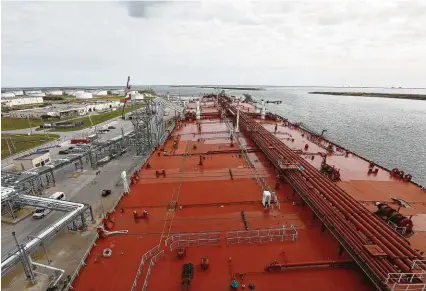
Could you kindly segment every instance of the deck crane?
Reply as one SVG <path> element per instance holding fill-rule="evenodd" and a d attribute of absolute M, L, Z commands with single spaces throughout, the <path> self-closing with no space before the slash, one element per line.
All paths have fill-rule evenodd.
<path fill-rule="evenodd" d="M 128 76 L 127 81 L 126 87 L 124 91 L 125 95 L 124 102 L 122 109 L 122 119 L 125 119 L 125 108 L 127 100 L 131 99 L 130 98 L 130 92 L 131 88 L 129 83 L 130 81 L 130 76 Z"/>

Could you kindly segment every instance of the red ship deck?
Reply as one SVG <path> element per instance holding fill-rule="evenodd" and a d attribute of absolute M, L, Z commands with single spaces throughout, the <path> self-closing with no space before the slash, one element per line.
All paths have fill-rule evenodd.
<path fill-rule="evenodd" d="M 254 284 L 257 290 L 310 290 L 323 291 L 344 290 L 374 290 L 355 264 L 346 267 L 298 268 L 275 272 L 265 272 L 265 267 L 274 259 L 282 264 L 294 264 L 307 265 L 312 262 L 337 261 L 347 261 L 351 258 L 344 252 L 339 257 L 339 245 L 328 231 L 322 231 L 320 221 L 314 218 L 309 207 L 303 206 L 299 197 L 294 195 L 289 185 L 282 183 L 276 192 L 281 207 L 265 210 L 262 205 L 262 191 L 254 178 L 253 169 L 247 167 L 245 160 L 236 152 L 238 145 L 230 146 L 230 137 L 226 124 L 218 120 L 201 120 L 201 132 L 195 122 L 186 122 L 173 132 L 173 136 L 181 135 L 176 151 L 172 150 L 173 140 L 168 140 L 164 147 L 168 154 L 156 152 L 148 160 L 152 168 L 140 170 L 140 180 L 131 186 L 131 193 L 123 198 L 116 207 L 113 230 L 128 230 L 128 234 L 110 236 L 97 241 L 82 271 L 73 284 L 74 290 L 85 291 L 131 290 L 136 278 L 136 290 L 142 290 L 150 264 L 149 258 L 141 269 L 140 277 L 136 276 L 143 255 L 159 244 L 164 253 L 150 270 L 147 290 L 160 291 L 182 290 L 181 279 L 183 263 L 192 263 L 195 268 L 190 290 L 211 291 L 230 290 L 230 282 L 235 279 L 248 290 L 248 284 Z M 369 162 L 350 153 L 349 157 L 334 155 L 328 157 L 327 162 L 341 169 L 341 187 L 367 207 L 374 211 L 373 202 L 377 200 L 391 204 L 390 196 L 402 198 L 413 207 L 401 210 L 413 215 L 415 234 L 409 238 L 415 248 L 426 251 L 426 194 L 412 183 L 405 183 L 391 179 L 388 172 L 382 170 L 375 176 L 367 175 Z M 295 239 L 280 242 L 227 244 L 228 232 L 245 230 L 240 210 L 244 210 L 249 229 L 276 229 L 285 226 L 290 238 L 292 225 L 297 232 Z M 311 153 L 325 152 L 326 141 L 318 141 L 318 145 L 307 139 L 300 129 L 279 125 L 276 136 L 293 149 Z M 178 241 L 174 234 L 200 232 L 217 232 L 221 242 L 216 245 L 189 246 L 183 259 L 178 259 L 172 242 Z M 257 151 L 248 154 L 258 174 L 273 189 L 276 182 L 276 173 L 262 152 Z M 238 140 L 252 150 L 258 148 L 241 133 Z M 148 219 L 134 219 L 132 211 L 136 210 L 140 214 L 145 209 L 149 211 Z M 313 160 L 305 153 L 306 158 L 316 167 L 320 168 L 321 158 L 317 155 Z M 200 268 L 201 258 L 205 256 L 209 258 L 209 267 L 206 271 Z M 269 131 L 274 132 L 275 123 L 260 121 Z M 202 104 L 208 107 L 203 112 L 214 113 L 218 111 L 209 104 Z M 165 169 L 166 176 L 156 177 L 155 169 Z M 102 251 L 108 248 L 112 249 L 111 257 L 102 257 Z M 203 165 L 199 165 L 199 154 L 205 155 Z M 308 151 L 304 150 L 305 143 L 309 145 Z M 288 139 L 291 135 L 295 142 Z M 178 207 L 171 207 L 174 202 Z M 164 241 L 169 238 L 167 246 Z"/>

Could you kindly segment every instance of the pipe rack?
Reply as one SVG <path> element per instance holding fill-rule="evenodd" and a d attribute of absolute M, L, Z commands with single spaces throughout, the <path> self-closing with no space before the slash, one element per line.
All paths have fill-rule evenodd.
<path fill-rule="evenodd" d="M 93 214 L 90 205 L 66 201 L 61 201 L 54 199 L 30 196 L 31 195 L 20 195 L 15 199 L 20 200 L 16 202 L 29 205 L 63 211 L 69 211 L 68 213 L 53 224 L 42 231 L 35 237 L 34 237 L 23 246 L 27 254 L 31 254 L 33 252 L 45 241 L 56 235 L 58 231 L 62 230 L 67 225 L 76 219 L 81 215 L 84 224 L 84 219 L 83 215 L 86 210 L 90 209 L 91 215 L 93 221 Z M 2 276 L 12 269 L 15 265 L 19 263 L 21 259 L 21 255 L 18 249 L 15 249 L 2 258 L 1 267 L 1 274 Z"/>
<path fill-rule="evenodd" d="M 255 121 L 246 113 L 240 111 L 240 129 L 248 135 L 307 204 L 346 250 L 379 290 L 388 290 L 385 280 L 388 274 L 396 272 L 410 273 L 414 260 L 425 260 L 422 256 L 410 246 L 406 240 L 395 232 L 385 223 L 365 208 L 352 197 L 323 175 L 319 171 L 288 147 L 260 124 Z M 365 247 L 372 244 L 376 245 L 382 249 L 386 255 L 385 257 L 372 256 Z M 224 97 L 218 101 L 226 109 L 237 110 Z M 283 164 L 287 165 L 291 164 L 297 167 L 283 167 Z"/>

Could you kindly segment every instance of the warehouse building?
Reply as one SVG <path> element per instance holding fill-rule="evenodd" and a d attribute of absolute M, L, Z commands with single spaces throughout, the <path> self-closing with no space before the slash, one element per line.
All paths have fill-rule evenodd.
<path fill-rule="evenodd" d="M 35 168 L 36 167 L 44 166 L 46 164 L 50 162 L 50 154 L 47 150 L 47 152 L 41 152 L 33 153 L 19 157 L 19 158 L 14 159 L 14 163 L 15 169 L 24 171 Z"/>
<path fill-rule="evenodd" d="M 8 97 L 4 97 L 2 93 L 1 104 L 3 106 L 9 107 L 36 104 L 43 104 L 43 97 L 29 96 L 22 96 L 16 97 L 18 96 Z"/>
<path fill-rule="evenodd" d="M 10 117 L 15 118 L 41 118 L 45 116 L 56 117 L 61 119 L 76 116 L 84 116 L 92 112 L 103 112 L 116 110 L 120 105 L 120 101 L 100 101 L 75 104 L 56 104 L 52 106 L 39 108 L 35 108 L 20 110 L 10 111 Z"/>

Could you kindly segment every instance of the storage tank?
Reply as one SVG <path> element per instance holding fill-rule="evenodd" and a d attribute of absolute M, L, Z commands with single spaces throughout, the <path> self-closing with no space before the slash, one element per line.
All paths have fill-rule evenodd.
<path fill-rule="evenodd" d="M 52 96 L 62 96 L 63 94 L 63 92 L 59 90 L 51 90 L 53 91 L 49 91 L 48 90 L 47 95 Z"/>
<path fill-rule="evenodd" d="M 108 92 L 104 90 L 98 92 L 97 91 L 96 96 L 107 96 L 108 94 Z"/>
<path fill-rule="evenodd" d="M 15 94 L 10 92 L 4 92 L 6 93 L 1 93 L 1 97 L 3 98 L 4 97 L 8 98 L 11 97 L 15 97 Z"/>
<path fill-rule="evenodd" d="M 93 98 L 93 97 L 92 93 L 80 91 L 76 91 L 78 92 L 75 92 L 75 97 L 78 99 L 88 99 Z"/>
<path fill-rule="evenodd" d="M 144 94 L 138 94 L 140 93 L 136 91 L 132 91 L 128 94 L 130 94 L 131 100 L 143 100 L 144 98 Z"/>
<path fill-rule="evenodd" d="M 43 92 L 39 90 L 34 90 L 32 91 L 25 91 L 26 96 L 27 95 L 31 95 L 32 96 L 34 94 L 40 94 Z"/>
<path fill-rule="evenodd" d="M 17 90 L 19 91 L 13 91 L 12 93 L 16 94 L 14 95 L 17 96 L 23 96 L 24 94 L 25 93 L 21 90 Z"/>
<path fill-rule="evenodd" d="M 35 97 L 44 97 L 47 95 L 44 93 L 40 93 L 42 92 L 38 93 L 29 93 L 27 92 L 26 96 Z"/>

